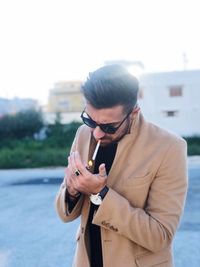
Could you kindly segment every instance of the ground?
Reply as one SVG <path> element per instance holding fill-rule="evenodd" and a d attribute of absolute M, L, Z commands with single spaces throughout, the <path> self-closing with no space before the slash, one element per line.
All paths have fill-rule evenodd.
<path fill-rule="evenodd" d="M 66 224 L 59 219 L 55 211 L 54 200 L 64 173 L 64 168 L 51 168 L 49 169 L 11 170 L 0 170 L 0 262 L 0 267 L 53 267 L 57 266 L 62 267 L 71 267 L 75 246 L 75 234 L 79 220 Z M 180 227 L 175 237 L 174 244 L 174 249 L 175 263 L 176 267 L 199 267 L 200 257 L 200 212 L 200 161 L 198 157 L 189 159 L 189 188 L 187 197 L 185 210 Z"/>

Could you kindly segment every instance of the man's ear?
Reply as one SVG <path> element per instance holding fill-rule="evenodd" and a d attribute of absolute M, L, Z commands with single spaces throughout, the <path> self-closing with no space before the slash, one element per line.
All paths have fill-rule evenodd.
<path fill-rule="evenodd" d="M 134 119 L 135 119 L 135 118 L 139 112 L 140 111 L 140 107 L 138 106 L 136 106 L 133 110 L 131 114 L 131 118 Z"/>
<path fill-rule="evenodd" d="M 136 114 L 139 112 L 140 108 L 141 107 L 137 106 L 133 109 L 133 113 Z"/>

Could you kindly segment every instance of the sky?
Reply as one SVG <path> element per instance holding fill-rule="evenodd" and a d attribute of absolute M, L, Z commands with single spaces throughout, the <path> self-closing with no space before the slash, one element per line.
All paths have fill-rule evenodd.
<path fill-rule="evenodd" d="M 200 4 L 199 0 L 68 0 L 0 0 L 0 97 L 12 98 L 17 97 L 26 97 L 38 99 L 41 104 L 46 105 L 48 97 L 48 91 L 53 88 L 55 82 L 71 80 L 84 80 L 89 72 L 103 66 L 104 62 L 110 60 L 121 60 L 140 61 L 144 64 L 144 72 L 157 72 L 190 69 L 200 69 L 200 40 L 199 27 L 200 23 L 199 8 Z"/>

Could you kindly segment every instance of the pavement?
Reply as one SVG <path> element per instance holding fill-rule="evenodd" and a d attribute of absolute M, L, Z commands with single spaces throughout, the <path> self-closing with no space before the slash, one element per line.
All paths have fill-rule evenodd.
<path fill-rule="evenodd" d="M 0 170 L 0 263 L 0 267 L 53 267 L 57 266 L 62 267 L 71 267 L 75 248 L 75 234 L 79 223 L 79 219 L 67 224 L 63 223 L 58 217 L 55 211 L 54 202 L 55 197 L 64 174 L 64 167 L 56 168 L 44 168 L 16 170 Z M 200 157 L 188 157 L 189 173 L 189 187 L 184 214 L 182 218 L 181 224 L 175 236 L 174 243 L 174 255 L 176 267 L 199 267 L 200 257 L 200 193 Z"/>

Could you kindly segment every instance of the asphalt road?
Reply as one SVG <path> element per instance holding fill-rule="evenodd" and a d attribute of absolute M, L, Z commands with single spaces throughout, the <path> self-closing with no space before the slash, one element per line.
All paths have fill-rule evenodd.
<path fill-rule="evenodd" d="M 64 173 L 63 168 L 55 169 L 14 170 L 10 171 L 0 170 L 0 267 L 71 267 L 75 246 L 74 236 L 79 222 L 79 220 L 66 224 L 60 221 L 55 212 L 54 203 L 55 196 Z M 199 267 L 200 257 L 200 193 L 200 162 L 195 161 L 190 164 L 189 173 L 189 187 L 186 204 L 185 212 L 182 219 L 182 222 L 174 240 L 174 249 L 175 263 L 176 267 Z"/>

